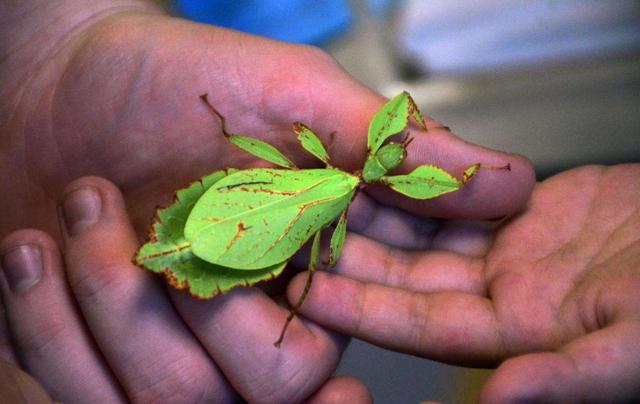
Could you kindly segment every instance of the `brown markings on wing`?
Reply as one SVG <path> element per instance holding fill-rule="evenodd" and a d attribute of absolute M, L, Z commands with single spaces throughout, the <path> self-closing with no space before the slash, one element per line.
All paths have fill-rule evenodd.
<path fill-rule="evenodd" d="M 145 259 L 154 259 L 163 256 L 180 252 L 191 247 L 191 246 L 190 242 L 189 244 L 181 246 L 168 250 L 149 255 L 143 256 L 145 257 L 136 258 L 135 263 L 139 266 L 143 266 L 141 262 L 139 262 L 140 260 Z"/>
<path fill-rule="evenodd" d="M 285 191 L 263 190 L 257 190 L 253 192 L 261 192 L 268 193 L 274 195 L 282 195 L 295 196 L 301 194 L 319 186 L 323 184 L 329 180 L 329 178 L 323 178 L 318 182 L 310 185 L 304 188 L 294 191 Z M 217 223 L 221 221 L 228 220 L 228 218 L 204 218 L 204 217 L 199 220 L 208 221 L 213 223 Z M 224 205 L 230 206 L 229 202 L 223 202 Z M 330 200 L 332 198 L 321 200 L 322 201 Z M 265 207 L 262 204 L 259 208 Z"/>
<path fill-rule="evenodd" d="M 223 293 L 218 284 L 216 282 L 216 292 L 209 297 L 204 296 L 197 293 L 192 290 L 188 277 L 181 281 L 175 276 L 169 268 L 167 268 L 162 271 L 162 273 L 165 277 L 167 281 L 170 285 L 178 290 L 187 291 L 191 296 L 200 300 L 208 300 L 219 295 Z"/>
<path fill-rule="evenodd" d="M 375 137 L 375 142 L 376 144 L 384 131 L 388 130 L 391 124 L 391 119 L 393 115 L 393 111 L 388 111 L 386 114 L 387 118 L 383 126 L 376 132 Z"/>
<path fill-rule="evenodd" d="M 254 262 L 262 258 L 268 253 L 288 234 L 291 229 L 300 219 L 305 210 L 309 208 L 324 202 L 335 200 L 335 198 L 324 198 L 304 204 L 300 206 L 296 215 L 284 230 L 282 234 L 266 249 L 264 253 L 255 259 Z M 313 227 L 310 224 L 309 228 Z"/>
<path fill-rule="evenodd" d="M 416 121 L 417 121 L 419 125 L 423 130 L 427 130 L 426 125 L 424 118 L 420 112 L 413 98 L 407 93 L 408 98 L 409 102 L 409 115 L 407 118 L 408 120 L 410 115 L 411 116 L 413 116 Z M 415 115 L 416 111 L 419 114 L 421 119 L 418 119 Z"/>
<path fill-rule="evenodd" d="M 225 250 L 223 254 L 227 253 L 249 228 L 245 226 L 244 221 L 243 223 L 242 221 L 238 223 L 236 232 L 233 237 L 229 243 L 225 248 Z"/>
<path fill-rule="evenodd" d="M 248 185 L 254 185 L 271 184 L 274 182 L 270 181 L 248 181 L 246 182 L 241 182 L 236 184 L 232 184 L 218 187 L 216 190 L 228 190 L 233 189 L 238 187 L 242 187 Z"/>
<path fill-rule="evenodd" d="M 297 194 L 301 192 L 299 191 L 281 191 L 259 188 L 255 188 L 251 189 L 244 187 L 240 187 L 238 191 L 245 192 L 260 193 L 264 193 L 272 195 L 295 195 Z"/>
<path fill-rule="evenodd" d="M 222 220 L 221 218 L 209 217 L 204 217 L 200 219 L 203 221 L 209 222 L 213 223 L 216 223 Z"/>
<path fill-rule="evenodd" d="M 166 206 L 161 206 L 157 205 L 154 210 L 154 213 L 151 222 L 147 232 L 147 243 L 156 243 L 159 241 L 155 230 L 156 225 L 163 224 L 159 214 L 167 210 L 177 203 L 184 203 L 179 197 L 180 192 L 191 188 L 197 182 L 202 189 L 205 189 L 205 185 L 202 178 L 197 179 L 197 180 L 189 182 L 187 186 L 179 189 L 174 192 L 171 203 Z M 224 171 L 225 176 L 229 175 L 230 168 L 226 168 L 219 171 Z M 138 256 L 139 248 L 136 253 L 136 257 Z M 134 261 L 137 265 L 141 266 L 141 265 Z M 206 100 L 206 95 L 204 95 L 203 96 Z"/>
<path fill-rule="evenodd" d="M 173 287 L 179 290 L 180 290 L 184 289 L 188 287 L 188 280 L 186 279 L 182 281 L 179 280 L 172 272 L 169 268 L 165 268 L 167 269 L 164 269 L 162 273 L 163 273 L 168 283 Z"/>

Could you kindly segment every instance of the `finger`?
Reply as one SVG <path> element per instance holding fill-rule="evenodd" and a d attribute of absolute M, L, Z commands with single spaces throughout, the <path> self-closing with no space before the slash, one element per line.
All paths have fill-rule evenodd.
<path fill-rule="evenodd" d="M 359 193 L 350 206 L 348 214 L 348 225 L 350 230 L 390 246 L 406 249 L 435 249 L 452 251 L 471 256 L 483 256 L 492 244 L 495 224 L 490 222 L 456 221 L 438 221 L 411 214 L 401 209 L 382 205 L 378 203 L 363 193 Z"/>
<path fill-rule="evenodd" d="M 297 316 L 290 325 L 279 349 L 274 346 L 289 310 L 277 304 L 260 290 L 255 288 L 240 288 L 209 301 L 198 302 L 179 292 L 172 292 L 175 304 L 182 316 L 232 384 L 247 402 L 300 402 L 319 388 L 333 372 L 337 366 L 340 355 L 346 344 L 346 338 L 331 333 Z"/>
<path fill-rule="evenodd" d="M 189 402 L 203 399 L 230 400 L 233 395 L 216 367 L 176 313 L 164 289 L 152 275 L 133 265 L 131 261 L 137 247 L 137 241 L 127 216 L 121 195 L 114 185 L 105 180 L 87 176 L 68 185 L 62 205 L 64 225 L 66 259 L 69 282 L 91 332 L 106 360 L 132 401 L 154 401 L 161 398 Z"/>
<path fill-rule="evenodd" d="M 366 236 L 372 239 L 391 246 L 408 249 L 425 249 L 429 247 L 438 229 L 438 221 L 416 216 L 398 208 L 381 205 L 369 196 L 363 193 L 359 193 L 349 207 L 348 216 L 348 226 L 349 230 Z"/>
<path fill-rule="evenodd" d="M 1 247 L 3 276 L 0 285 L 15 351 L 24 369 L 40 381 L 55 400 L 74 402 L 80 398 L 91 401 L 110 402 L 121 400 L 122 396 L 117 384 L 102 360 L 85 328 L 75 307 L 66 283 L 64 271 L 57 245 L 47 234 L 36 230 L 24 230 L 13 233 L 4 240 Z"/>
<path fill-rule="evenodd" d="M 490 220 L 511 215 L 523 208 L 529 197 L 535 184 L 535 175 L 531 163 L 522 156 L 489 150 L 463 141 L 451 133 L 443 131 L 435 131 L 426 135 L 416 137 L 409 147 L 407 160 L 399 172 L 406 173 L 423 164 L 433 164 L 446 170 L 459 179 L 462 179 L 464 170 L 473 164 L 479 163 L 490 166 L 510 166 L 510 170 L 480 170 L 473 179 L 459 190 L 431 199 L 420 201 L 409 198 L 380 186 L 366 188 L 367 192 L 383 204 L 400 207 L 412 213 L 428 217 L 455 219 Z"/>
<path fill-rule="evenodd" d="M 398 171 L 406 173 L 423 164 L 436 164 L 461 179 L 463 170 L 473 164 L 480 163 L 485 165 L 500 166 L 511 165 L 511 171 L 482 171 L 463 189 L 435 199 L 424 201 L 416 201 L 380 187 L 367 189 L 376 200 L 388 205 L 397 206 L 422 216 L 467 219 L 492 219 L 507 216 L 519 210 L 526 203 L 535 183 L 535 175 L 531 162 L 522 156 L 496 151 L 466 142 L 447 130 L 435 129 L 425 132 L 411 130 L 414 140 L 409 147 L 407 160 Z M 331 156 L 336 165 L 353 170 L 361 169 L 366 153 L 366 141 L 368 126 L 371 119 L 384 102 L 379 96 L 347 79 L 342 72 L 328 70 L 326 74 L 315 78 L 315 83 L 309 84 L 310 102 L 313 106 L 313 119 L 309 126 L 324 134 L 336 132 L 335 141 L 331 151 Z M 440 123 L 429 119 L 428 127 L 441 127 Z M 322 91 L 319 87 L 329 87 L 332 91 Z"/>
<path fill-rule="evenodd" d="M 484 260 L 445 251 L 413 252 L 391 247 L 350 232 L 346 238 L 341 257 L 332 271 L 366 283 L 373 283 L 416 292 L 457 291 L 485 295 L 486 291 L 483 270 Z"/>
<path fill-rule="evenodd" d="M 640 336 L 640 323 L 630 321 L 616 324 L 584 336 L 568 344 L 556 352 L 533 353 L 508 360 L 499 367 L 483 389 L 480 402 L 485 403 L 534 402 L 556 403 L 577 402 L 591 403 L 614 402 L 637 402 L 640 398 L 640 384 L 637 379 L 640 372 L 640 347 L 638 343 Z"/>
<path fill-rule="evenodd" d="M 304 304 L 301 308 L 302 314 L 317 323 L 386 348 L 418 355 L 452 363 L 474 365 L 491 363 L 504 356 L 496 321 L 490 300 L 473 294 L 457 292 L 418 293 L 375 284 L 361 282 L 334 274 L 319 272 Z M 288 291 L 290 301 L 301 292 L 303 279 L 299 275 L 291 282 Z"/>
<path fill-rule="evenodd" d="M 373 402 L 373 398 L 364 384 L 355 378 L 342 376 L 329 379 L 316 393 L 307 400 L 307 404 L 330 404 L 351 403 L 355 404 L 360 403 L 364 404 Z"/>
<path fill-rule="evenodd" d="M 350 171 L 362 169 L 366 155 L 367 133 L 370 120 L 386 100 L 350 77 L 330 56 L 304 48 L 286 52 L 295 55 L 294 60 L 284 61 L 280 59 L 260 66 L 260 71 L 254 72 L 257 81 L 271 84 L 262 87 L 261 100 L 261 115 L 272 118 L 281 128 L 290 128 L 292 121 L 303 121 L 328 143 L 330 134 L 335 132 L 334 140 L 329 151 L 333 164 Z M 528 199 L 535 182 L 535 176 L 531 163 L 522 156 L 491 150 L 466 142 L 444 129 L 433 129 L 426 132 L 411 130 L 414 140 L 408 150 L 408 159 L 398 171 L 407 172 L 422 164 L 435 164 L 451 172 L 460 179 L 464 169 L 475 163 L 498 166 L 511 165 L 511 171 L 482 171 L 462 190 L 428 201 L 415 201 L 388 190 L 369 190 L 376 199 L 386 204 L 400 207 L 414 213 L 425 216 L 466 219 L 492 219 L 512 214 L 520 209 Z M 440 123 L 428 119 L 427 126 L 431 128 L 442 127 Z M 286 75 L 281 74 L 283 63 L 289 67 Z"/>
<path fill-rule="evenodd" d="M 40 384 L 26 373 L 0 357 L 0 390 L 2 393 L 2 401 L 6 403 L 19 403 L 42 404 L 48 404 L 52 403 L 51 399 L 47 393 Z"/>
<path fill-rule="evenodd" d="M 2 302 L 2 300 L 0 297 L 0 358 L 1 358 L 12 364 L 18 364 L 12 345 L 8 323 L 6 317 L 6 311 Z"/>

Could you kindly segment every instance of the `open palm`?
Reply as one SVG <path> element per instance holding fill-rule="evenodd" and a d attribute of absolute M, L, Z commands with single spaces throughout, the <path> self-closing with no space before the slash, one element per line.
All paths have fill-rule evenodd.
<path fill-rule="evenodd" d="M 640 337 L 640 239 L 640 164 L 609 167 L 584 167 L 562 173 L 537 185 L 525 211 L 509 220 L 495 224 L 474 224 L 455 222 L 417 225 L 417 220 L 397 213 L 393 215 L 381 213 L 358 231 L 367 234 L 377 221 L 387 223 L 387 242 L 413 251 L 385 246 L 364 236 L 353 234 L 348 237 L 337 275 L 322 273 L 318 275 L 311 293 L 302 309 L 303 314 L 317 322 L 386 347 L 452 363 L 481 366 L 494 364 L 506 359 L 486 386 L 481 401 L 500 403 L 518 399 L 539 402 L 628 402 L 640 397 L 640 347 L 637 342 Z M 296 279 L 289 298 L 300 292 L 302 279 Z M 427 252 L 416 251 L 417 240 L 422 240 L 420 247 L 432 247 Z M 406 238 L 407 228 L 420 229 Z"/>

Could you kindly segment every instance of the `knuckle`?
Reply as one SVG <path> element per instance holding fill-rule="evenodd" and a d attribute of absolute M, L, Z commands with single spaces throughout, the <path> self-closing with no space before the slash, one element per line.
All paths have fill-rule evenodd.
<path fill-rule="evenodd" d="M 359 289 L 353 300 L 352 327 L 355 336 L 364 335 L 369 331 L 365 328 L 368 326 L 366 322 L 367 317 L 366 309 L 370 303 L 371 299 L 371 296 L 368 288 L 364 287 Z"/>
<path fill-rule="evenodd" d="M 21 333 L 21 337 L 15 341 L 17 347 L 21 356 L 40 356 L 40 354 L 54 350 L 58 347 L 65 346 L 61 342 L 65 340 L 68 333 L 68 327 L 66 322 L 54 316 L 49 316 L 43 321 L 37 321 L 31 322 L 27 325 L 23 325 L 23 329 Z"/>
<path fill-rule="evenodd" d="M 120 275 L 127 270 L 128 265 L 124 265 L 120 263 L 113 263 L 91 267 L 79 273 L 74 272 L 69 274 L 69 283 L 74 294 L 78 301 L 82 303 L 97 301 L 102 300 L 106 294 L 108 296 L 114 294 L 118 291 L 125 290 L 127 283 L 125 278 Z"/>
<path fill-rule="evenodd" d="M 381 281 L 386 285 L 393 286 L 409 286 L 407 278 L 410 272 L 410 268 L 414 267 L 415 257 L 410 252 L 404 251 L 393 246 L 387 246 L 382 261 L 382 277 Z"/>
<path fill-rule="evenodd" d="M 4 251 L 25 244 L 35 244 L 47 249 L 57 249 L 57 246 L 49 234 L 39 229 L 26 228 L 13 231 L 4 237 L 0 243 L 0 250 Z"/>
<path fill-rule="evenodd" d="M 110 181 L 104 178 L 96 176 L 84 176 L 74 180 L 68 184 L 66 186 L 63 191 L 63 195 L 67 194 L 82 187 L 91 187 L 102 190 L 106 192 L 111 192 L 116 186 Z"/>
<path fill-rule="evenodd" d="M 369 236 L 369 230 L 379 214 L 379 208 L 369 199 L 361 195 L 358 195 L 350 207 L 349 216 L 349 228 L 359 233 Z"/>
<path fill-rule="evenodd" d="M 431 243 L 436 233 L 438 226 L 437 222 L 435 220 L 427 219 L 419 219 L 412 222 L 411 226 L 414 234 L 415 244 L 414 248 L 427 249 Z"/>
<path fill-rule="evenodd" d="M 429 316 L 429 312 L 430 306 L 426 300 L 419 294 L 413 294 L 410 302 L 408 315 L 409 317 L 409 345 L 413 348 L 414 352 L 425 352 L 428 347 L 428 343 L 425 339 L 425 331 L 427 328 L 427 319 Z"/>

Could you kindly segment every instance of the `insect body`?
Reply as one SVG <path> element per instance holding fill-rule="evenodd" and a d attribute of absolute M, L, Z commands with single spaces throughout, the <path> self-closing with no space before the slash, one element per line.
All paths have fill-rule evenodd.
<path fill-rule="evenodd" d="M 309 240 L 313 239 L 306 286 L 304 291 L 290 313 L 275 345 L 280 346 L 288 325 L 304 300 L 310 287 L 313 273 L 319 263 L 321 231 L 337 221 L 331 238 L 328 264 L 332 267 L 338 259 L 346 236 L 347 210 L 357 191 L 369 183 L 381 183 L 400 193 L 415 199 L 428 199 L 459 189 L 474 176 L 480 168 L 495 168 L 475 164 L 466 169 L 461 180 L 433 165 L 423 165 L 406 175 L 388 175 L 389 171 L 397 167 L 404 161 L 409 138 L 401 142 L 387 142 L 389 138 L 403 131 L 411 117 L 426 131 L 424 120 L 408 93 L 403 92 L 388 102 L 372 119 L 369 130 L 367 159 L 361 172 L 349 173 L 331 166 L 329 156 L 319 138 L 305 125 L 296 122 L 293 127 L 303 148 L 323 162 L 327 168 L 315 169 L 299 169 L 285 156 L 272 146 L 260 140 L 228 132 L 222 115 L 202 97 L 207 106 L 220 118 L 223 132 L 230 142 L 259 158 L 281 167 L 217 171 L 178 193 L 176 203 L 158 211 L 149 242 L 141 247 L 135 259 L 137 264 L 155 272 L 163 272 L 174 286 L 187 289 L 198 297 L 209 298 L 238 286 L 248 286 L 279 275 L 293 255 Z"/>
<path fill-rule="evenodd" d="M 221 265 L 249 270 L 262 268 L 288 260 L 309 238 L 332 222 L 340 212 L 346 210 L 354 195 L 360 181 L 358 177 L 334 168 L 303 170 L 261 169 L 243 170 L 225 178 L 211 187 L 195 205 L 185 227 L 185 238 L 191 242 L 194 253 L 204 260 Z M 217 243 L 210 243 L 213 238 Z"/>

